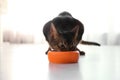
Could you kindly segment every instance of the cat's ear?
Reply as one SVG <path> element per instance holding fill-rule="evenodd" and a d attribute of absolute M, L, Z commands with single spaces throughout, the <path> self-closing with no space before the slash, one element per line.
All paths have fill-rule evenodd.
<path fill-rule="evenodd" d="M 78 35 L 79 29 L 79 25 L 77 25 L 70 31 L 75 33 L 74 39 L 75 41 Z"/>
<path fill-rule="evenodd" d="M 58 34 L 56 29 L 53 23 L 51 23 L 50 32 L 51 37 L 56 38 L 58 37 Z"/>

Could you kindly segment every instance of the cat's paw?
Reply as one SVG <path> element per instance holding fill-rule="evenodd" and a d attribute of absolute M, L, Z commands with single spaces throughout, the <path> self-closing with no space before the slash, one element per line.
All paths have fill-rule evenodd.
<path fill-rule="evenodd" d="M 84 57 L 85 53 L 84 51 L 80 51 L 80 55 L 83 55 Z"/>

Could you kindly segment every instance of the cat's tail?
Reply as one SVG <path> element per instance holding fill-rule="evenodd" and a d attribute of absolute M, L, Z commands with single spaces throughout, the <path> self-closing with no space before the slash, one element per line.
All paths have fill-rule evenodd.
<path fill-rule="evenodd" d="M 87 45 L 91 45 L 100 46 L 100 44 L 96 42 L 93 42 L 81 40 L 80 43 L 81 44 Z"/>

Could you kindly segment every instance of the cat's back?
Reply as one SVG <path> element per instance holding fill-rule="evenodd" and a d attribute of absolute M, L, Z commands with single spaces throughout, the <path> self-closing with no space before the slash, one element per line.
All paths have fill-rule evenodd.
<path fill-rule="evenodd" d="M 71 29 L 72 29 L 76 26 L 77 22 L 76 21 L 73 17 L 66 15 L 62 16 L 59 16 L 53 19 L 52 22 L 55 26 L 58 31 L 59 32 L 61 32 L 64 31 L 62 32 L 67 31 L 71 31 Z"/>

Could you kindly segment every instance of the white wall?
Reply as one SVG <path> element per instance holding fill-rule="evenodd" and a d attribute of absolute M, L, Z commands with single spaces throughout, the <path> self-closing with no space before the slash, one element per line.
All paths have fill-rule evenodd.
<path fill-rule="evenodd" d="M 8 9 L 7 14 L 3 15 L 2 14 L 1 20 L 2 18 L 2 26 L 4 30 L 7 29 L 11 29 L 11 30 L 20 32 L 26 34 L 31 34 L 35 36 L 36 42 L 40 42 L 44 40 L 44 37 L 42 33 L 42 29 L 45 23 L 55 17 L 61 12 L 63 11 L 67 11 L 71 13 L 73 16 L 74 17 L 78 19 L 82 22 L 84 23 L 85 29 L 84 39 L 97 41 L 98 40 L 101 42 L 99 37 L 102 35 L 107 33 L 107 35 L 112 34 L 112 35 L 120 33 L 120 27 L 119 29 L 120 23 L 119 24 L 120 18 L 120 9 L 119 0 L 8 0 Z M 92 37 L 95 35 L 97 37 Z M 109 37 L 106 38 L 109 39 L 111 37 L 107 38 Z M 108 42 L 106 43 L 110 43 L 112 42 Z M 106 40 L 108 41 L 110 40 Z M 104 43 L 103 41 L 102 43 Z M 103 40 L 104 42 L 104 39 Z"/>

